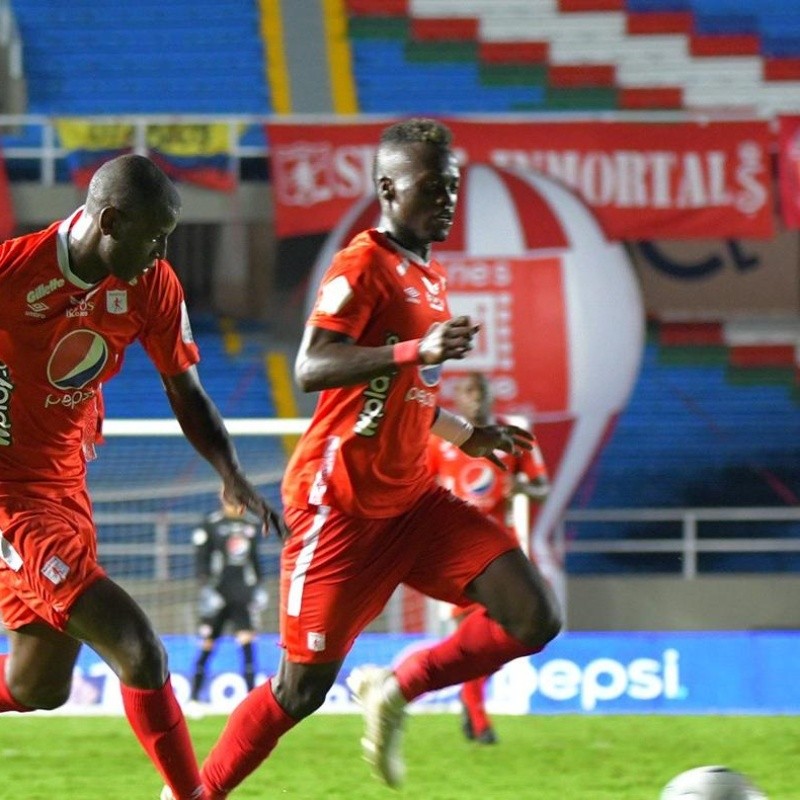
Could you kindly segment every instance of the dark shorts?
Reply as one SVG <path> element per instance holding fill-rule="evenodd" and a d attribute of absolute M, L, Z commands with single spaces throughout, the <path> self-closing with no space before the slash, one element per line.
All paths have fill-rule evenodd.
<path fill-rule="evenodd" d="M 251 612 L 248 604 L 243 602 L 229 602 L 215 614 L 199 618 L 198 635 L 205 639 L 216 639 L 220 637 L 227 624 L 236 633 L 255 630 Z"/>

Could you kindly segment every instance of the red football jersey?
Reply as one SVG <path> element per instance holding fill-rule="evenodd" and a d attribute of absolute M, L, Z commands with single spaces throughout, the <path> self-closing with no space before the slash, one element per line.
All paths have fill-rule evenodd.
<path fill-rule="evenodd" d="M 102 411 L 100 385 L 121 370 L 125 348 L 138 338 L 160 373 L 175 376 L 199 361 L 198 349 L 193 342 L 182 289 L 172 267 L 164 259 L 131 284 L 110 276 L 94 286 L 85 284 L 70 270 L 67 243 L 69 229 L 83 211 L 79 209 L 71 217 L 44 230 L 0 243 L 0 292 L 3 308 L 0 318 L 0 494 L 29 493 L 64 495 L 84 484 L 86 451 L 96 438 L 98 418 Z"/>
<path fill-rule="evenodd" d="M 496 454 L 506 468 L 506 472 L 487 459 L 471 457 L 451 443 L 436 436 L 430 436 L 428 451 L 430 468 L 441 484 L 458 497 L 475 506 L 510 532 L 514 532 L 510 500 L 514 475 L 524 475 L 531 481 L 548 475 L 538 444 L 530 451 L 524 450 L 518 456 L 496 450 Z"/>
<path fill-rule="evenodd" d="M 441 367 L 407 365 L 365 384 L 322 390 L 310 426 L 297 445 L 283 480 L 283 504 L 302 507 L 328 504 L 354 516 L 381 518 L 397 515 L 408 508 L 434 480 L 427 465 L 426 447 L 438 397 Z M 419 257 L 399 247 L 374 228 L 358 235 L 335 256 L 323 278 L 308 325 L 340 332 L 352 338 L 358 346 L 378 346 L 423 337 L 433 323 L 449 319 L 444 271 L 434 259 L 425 264 Z"/>

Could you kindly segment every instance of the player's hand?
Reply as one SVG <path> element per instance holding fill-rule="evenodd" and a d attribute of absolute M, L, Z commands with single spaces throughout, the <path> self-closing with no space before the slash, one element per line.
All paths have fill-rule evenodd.
<path fill-rule="evenodd" d="M 464 359 L 473 348 L 473 339 L 479 330 L 480 326 L 473 323 L 468 316 L 459 316 L 442 323 L 434 323 L 420 341 L 419 353 L 421 362 L 428 365 L 438 364 L 450 359 Z"/>
<path fill-rule="evenodd" d="M 263 530 L 264 536 L 268 536 L 272 528 L 280 540 L 284 541 L 288 536 L 288 530 L 280 513 L 273 509 L 243 474 L 237 472 L 232 474 L 225 479 L 223 486 L 223 498 L 232 504 L 239 504 L 241 511 L 248 509 L 263 521 Z"/>
<path fill-rule="evenodd" d="M 200 590 L 198 600 L 198 609 L 200 617 L 206 617 L 213 616 L 225 606 L 225 601 L 222 595 L 215 589 L 211 586 L 203 586 Z"/>
<path fill-rule="evenodd" d="M 505 466 L 494 452 L 498 450 L 512 454 L 517 454 L 524 450 L 531 450 L 535 441 L 532 433 L 518 426 L 507 425 L 496 425 L 476 426 L 471 436 L 461 446 L 461 450 L 471 456 L 486 458 L 505 471 Z"/>
<path fill-rule="evenodd" d="M 262 586 L 258 586 L 254 591 L 252 601 L 253 608 L 257 611 L 262 611 L 266 609 L 269 602 L 269 594 L 267 589 Z"/>
<path fill-rule="evenodd" d="M 512 491 L 516 493 L 524 494 L 534 503 L 538 505 L 543 503 L 547 498 L 551 489 L 551 483 L 545 476 L 539 476 L 531 480 L 526 479 L 517 475 Z"/>

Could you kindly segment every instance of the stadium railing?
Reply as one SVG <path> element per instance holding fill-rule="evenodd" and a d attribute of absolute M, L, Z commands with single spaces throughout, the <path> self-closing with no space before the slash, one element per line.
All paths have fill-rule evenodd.
<path fill-rule="evenodd" d="M 709 553 L 800 553 L 800 539 L 769 537 L 701 537 L 699 529 L 702 523 L 753 523 L 775 522 L 795 523 L 800 521 L 800 507 L 677 507 L 673 508 L 603 509 L 572 509 L 566 511 L 556 530 L 555 547 L 560 555 L 572 554 L 676 554 L 681 558 L 681 574 L 684 579 L 695 579 L 700 572 L 698 562 L 700 554 Z M 568 528 L 579 529 L 581 523 L 679 523 L 680 535 L 676 537 L 650 538 L 581 539 L 578 535 L 567 535 Z"/>

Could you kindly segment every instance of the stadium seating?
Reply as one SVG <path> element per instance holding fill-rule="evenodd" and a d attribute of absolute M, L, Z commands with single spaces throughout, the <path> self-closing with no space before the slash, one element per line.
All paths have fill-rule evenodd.
<path fill-rule="evenodd" d="M 195 337 L 201 352 L 201 361 L 198 367 L 205 388 L 226 417 L 260 417 L 277 415 L 263 363 L 263 343 L 259 337 L 244 337 L 244 346 L 240 353 L 233 355 L 226 352 L 220 332 L 196 327 Z M 116 419 L 141 418 L 170 418 L 172 413 L 155 369 L 141 346 L 135 343 L 127 352 L 121 373 L 103 388 L 107 415 Z"/>
<path fill-rule="evenodd" d="M 800 6 L 774 0 L 626 0 L 412 0 L 389 2 L 374 0 L 347 0 L 354 75 L 361 111 L 482 111 L 716 108 L 731 106 L 770 113 L 800 110 Z"/>
<path fill-rule="evenodd" d="M 796 390 L 795 348 L 799 330 L 788 326 L 781 335 L 772 324 L 764 331 L 739 324 L 653 324 L 639 380 L 613 436 L 573 499 L 573 508 L 654 508 L 681 505 L 689 507 L 771 506 L 795 505 L 800 494 L 800 467 L 787 441 L 795 441 L 800 432 Z M 675 555 L 604 556 L 569 554 L 568 567 L 573 574 L 626 570 L 680 572 L 681 564 Z M 789 553 L 700 555 L 700 568 L 722 571 L 795 571 L 800 568 L 800 558 Z M 621 532 L 640 539 L 680 536 L 679 524 L 581 523 L 577 532 L 582 538 L 617 538 Z M 800 533 L 798 524 L 703 523 L 701 535 L 735 537 L 797 537 Z"/>
<path fill-rule="evenodd" d="M 86 2 L 65 4 L 56 0 L 14 0 L 13 5 L 23 42 L 24 69 L 29 86 L 29 112 L 66 115 L 120 113 L 267 113 L 271 106 L 265 74 L 263 44 L 259 35 L 258 9 L 255 3 L 176 0 L 167 3 L 156 0 L 117 4 L 111 14 L 106 7 Z"/>

